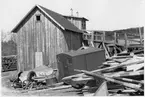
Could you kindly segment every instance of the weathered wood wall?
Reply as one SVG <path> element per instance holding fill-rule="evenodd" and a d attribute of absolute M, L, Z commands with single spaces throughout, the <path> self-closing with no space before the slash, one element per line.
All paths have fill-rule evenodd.
<path fill-rule="evenodd" d="M 17 45 L 18 53 L 18 62 L 19 70 L 29 70 L 35 68 L 35 52 L 42 52 L 43 56 L 43 64 L 46 65 L 50 65 L 54 68 L 57 68 L 57 61 L 56 56 L 57 54 L 71 50 L 75 50 L 81 47 L 82 39 L 82 34 L 76 33 L 78 32 L 64 31 L 62 30 L 52 21 L 44 14 L 39 10 L 37 9 L 29 15 L 25 21 L 21 26 L 17 33 L 18 33 L 18 47 Z M 41 21 L 36 21 L 36 16 L 37 14 L 41 14 Z"/>
<path fill-rule="evenodd" d="M 84 19 L 78 18 L 68 17 L 64 17 L 68 20 L 81 30 L 84 29 L 86 29 L 86 21 Z"/>

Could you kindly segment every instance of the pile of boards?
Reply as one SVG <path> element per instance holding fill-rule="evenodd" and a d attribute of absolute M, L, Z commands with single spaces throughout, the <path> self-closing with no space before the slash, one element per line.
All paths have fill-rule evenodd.
<path fill-rule="evenodd" d="M 2 71 L 2 72 L 13 71 L 13 70 L 17 70 L 17 56 L 15 55 L 11 55 L 9 56 L 2 56 L 2 69 L 1 67 Z"/>
<path fill-rule="evenodd" d="M 96 82 L 101 79 L 102 80 L 101 84 L 97 85 L 92 84 L 94 85 L 91 86 L 96 86 L 97 88 L 94 93 L 94 95 L 102 96 L 113 95 L 123 94 L 130 95 L 144 95 L 144 59 L 143 54 L 136 55 L 134 54 L 129 54 L 131 55 L 123 56 L 125 55 L 117 56 L 113 56 L 108 59 L 107 60 L 107 61 L 103 63 L 103 64 L 100 68 L 100 69 L 95 70 L 91 71 L 75 69 L 75 71 L 80 72 L 82 73 L 80 74 L 79 74 L 71 76 L 66 77 L 62 79 L 65 83 L 66 82 L 69 80 L 74 81 L 70 83 L 80 84 L 80 85 L 86 81 L 95 80 Z M 102 93 L 97 93 L 98 89 L 100 89 L 99 87 L 103 87 L 101 85 L 102 84 L 104 84 L 104 82 L 107 82 L 107 87 L 105 92 L 104 88 L 101 88 L 104 89 L 100 92 Z M 106 94 L 106 92 L 107 90 L 108 94 Z M 105 93 L 106 95 L 104 95 Z M 83 88 L 82 89 L 83 91 Z"/>
<path fill-rule="evenodd" d="M 109 60 L 105 62 L 103 66 L 109 66 L 107 67 L 111 69 L 107 69 L 104 71 L 102 71 L 102 73 L 106 80 L 108 81 L 119 84 L 120 85 L 124 87 L 117 87 L 116 89 L 112 89 L 109 87 L 107 87 L 111 89 L 109 91 L 113 93 L 125 93 L 131 95 L 143 95 L 144 93 L 144 57 L 139 56 L 135 55 L 129 55 L 127 56 L 119 56 L 113 57 Z"/>

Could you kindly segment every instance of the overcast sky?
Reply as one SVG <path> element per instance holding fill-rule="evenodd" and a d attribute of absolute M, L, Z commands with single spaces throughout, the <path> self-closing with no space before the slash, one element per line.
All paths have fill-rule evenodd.
<path fill-rule="evenodd" d="M 73 11 L 73 13 L 75 16 L 77 11 L 78 11 L 80 17 L 84 17 L 90 20 L 87 23 L 87 29 L 90 30 L 112 30 L 123 29 L 127 28 L 134 27 L 144 26 L 145 19 L 145 0 L 1 0 L 0 3 L 0 13 L 1 11 L 0 20 L 0 30 L 9 31 L 11 31 L 18 23 L 28 12 L 34 5 L 38 4 L 43 6 L 49 9 L 64 15 L 69 15 L 71 14 L 70 10 L 72 7 Z"/>

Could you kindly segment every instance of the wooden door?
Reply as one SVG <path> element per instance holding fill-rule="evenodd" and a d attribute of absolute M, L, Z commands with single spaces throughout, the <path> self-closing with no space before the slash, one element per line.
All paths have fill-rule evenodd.
<path fill-rule="evenodd" d="M 43 53 L 41 52 L 35 52 L 35 68 L 43 65 Z"/>

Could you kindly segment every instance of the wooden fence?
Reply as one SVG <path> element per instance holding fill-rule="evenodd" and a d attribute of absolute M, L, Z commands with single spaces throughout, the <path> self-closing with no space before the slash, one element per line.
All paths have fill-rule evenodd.
<path fill-rule="evenodd" d="M 143 44 L 143 37 L 142 37 L 143 35 L 141 31 L 140 30 L 137 32 L 131 33 L 131 30 L 130 32 L 128 31 L 119 31 L 121 32 L 117 31 L 101 31 L 99 32 L 95 31 L 93 32 L 92 30 L 92 33 L 84 33 L 83 35 L 83 39 L 86 40 L 91 41 L 96 43 L 97 42 L 113 43 L 115 44 L 124 45 L 126 47 L 131 44 Z"/>

